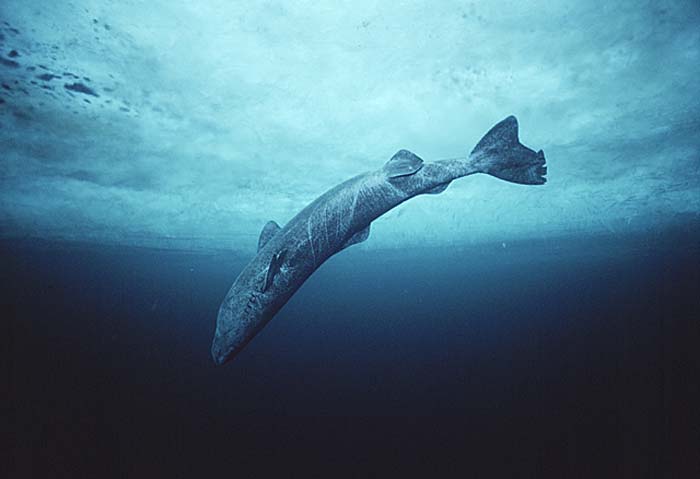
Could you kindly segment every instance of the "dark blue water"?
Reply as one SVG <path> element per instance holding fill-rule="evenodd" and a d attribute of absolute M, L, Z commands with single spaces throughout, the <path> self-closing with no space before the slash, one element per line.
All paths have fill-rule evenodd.
<path fill-rule="evenodd" d="M 209 349 L 219 302 L 247 259 L 224 253 L 204 253 L 27 241 L 2 242 L 2 299 L 9 371 L 9 430 L 13 436 L 9 477 L 259 477 L 274 473 L 278 477 L 387 477 L 429 473 L 436 477 L 700 477 L 698 411 L 700 284 L 698 230 L 696 226 L 632 237 L 579 237 L 459 248 L 375 251 L 350 248 L 323 265 L 239 357 L 219 368 L 210 360 Z"/>

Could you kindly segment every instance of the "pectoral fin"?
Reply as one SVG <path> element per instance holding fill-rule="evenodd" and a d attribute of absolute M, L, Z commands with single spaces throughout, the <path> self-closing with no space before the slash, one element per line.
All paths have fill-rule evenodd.
<path fill-rule="evenodd" d="M 283 250 L 273 254 L 265 276 L 265 280 L 263 285 L 262 292 L 267 291 L 273 283 L 275 277 L 279 272 L 287 252 L 287 250 Z"/>

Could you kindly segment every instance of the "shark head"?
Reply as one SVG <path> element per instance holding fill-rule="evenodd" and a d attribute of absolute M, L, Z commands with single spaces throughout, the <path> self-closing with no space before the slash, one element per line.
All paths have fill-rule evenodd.
<path fill-rule="evenodd" d="M 266 310 L 262 293 L 252 288 L 248 288 L 238 284 L 234 285 L 219 309 L 214 337 L 211 350 L 212 357 L 215 363 L 220 365 L 232 359 L 250 340 L 265 323 Z"/>
<path fill-rule="evenodd" d="M 281 266 L 287 250 L 263 254 L 259 253 L 241 273 L 234 283 L 220 307 L 217 319 L 216 328 L 211 350 L 212 357 L 215 363 L 222 364 L 233 358 L 274 315 L 279 307 L 276 300 L 279 294 L 278 288 L 275 287 L 275 279 L 280 277 Z"/>

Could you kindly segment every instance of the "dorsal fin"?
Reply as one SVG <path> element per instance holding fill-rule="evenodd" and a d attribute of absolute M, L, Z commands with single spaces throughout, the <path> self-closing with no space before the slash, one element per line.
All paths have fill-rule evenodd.
<path fill-rule="evenodd" d="M 357 232 L 350 237 L 344 244 L 341 249 L 341 250 L 358 243 L 364 242 L 368 239 L 370 232 L 370 228 L 371 224 L 365 228 Z"/>
<path fill-rule="evenodd" d="M 273 254 L 271 258 L 270 263 L 266 272 L 265 279 L 262 290 L 262 292 L 266 292 L 273 283 L 274 278 L 279 272 L 287 252 L 287 250 L 283 250 Z"/>
<path fill-rule="evenodd" d="M 384 165 L 383 170 L 389 178 L 393 178 L 410 175 L 414 174 L 422 168 L 423 164 L 423 160 L 416 155 L 409 151 L 401 149 Z"/>
<path fill-rule="evenodd" d="M 260 251 L 269 241 L 280 229 L 280 226 L 276 222 L 271 220 L 272 221 L 268 221 L 262 230 L 259 237 L 258 246 L 257 250 Z"/>

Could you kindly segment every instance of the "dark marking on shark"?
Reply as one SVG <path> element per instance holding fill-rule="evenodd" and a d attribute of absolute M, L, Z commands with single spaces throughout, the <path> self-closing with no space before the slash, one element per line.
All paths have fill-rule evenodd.
<path fill-rule="evenodd" d="M 371 222 L 405 201 L 418 195 L 442 193 L 453 180 L 478 173 L 485 173 L 510 182 L 529 185 L 540 185 L 546 182 L 545 156 L 542 150 L 536 152 L 519 142 L 517 118 L 511 116 L 492 127 L 467 157 L 427 163 L 410 151 L 400 150 L 380 169 L 356 176 L 331 189 L 312 202 L 281 228 L 269 221 L 260 234 L 257 254 L 240 273 L 223 300 L 219 310 L 211 351 L 214 360 L 218 365 L 228 361 L 244 348 L 287 302 L 314 271 L 333 255 L 352 245 L 366 241 L 370 233 Z"/>
<path fill-rule="evenodd" d="M 7 56 L 11 58 L 15 58 L 21 55 L 15 50 L 11 50 L 8 54 Z"/>

